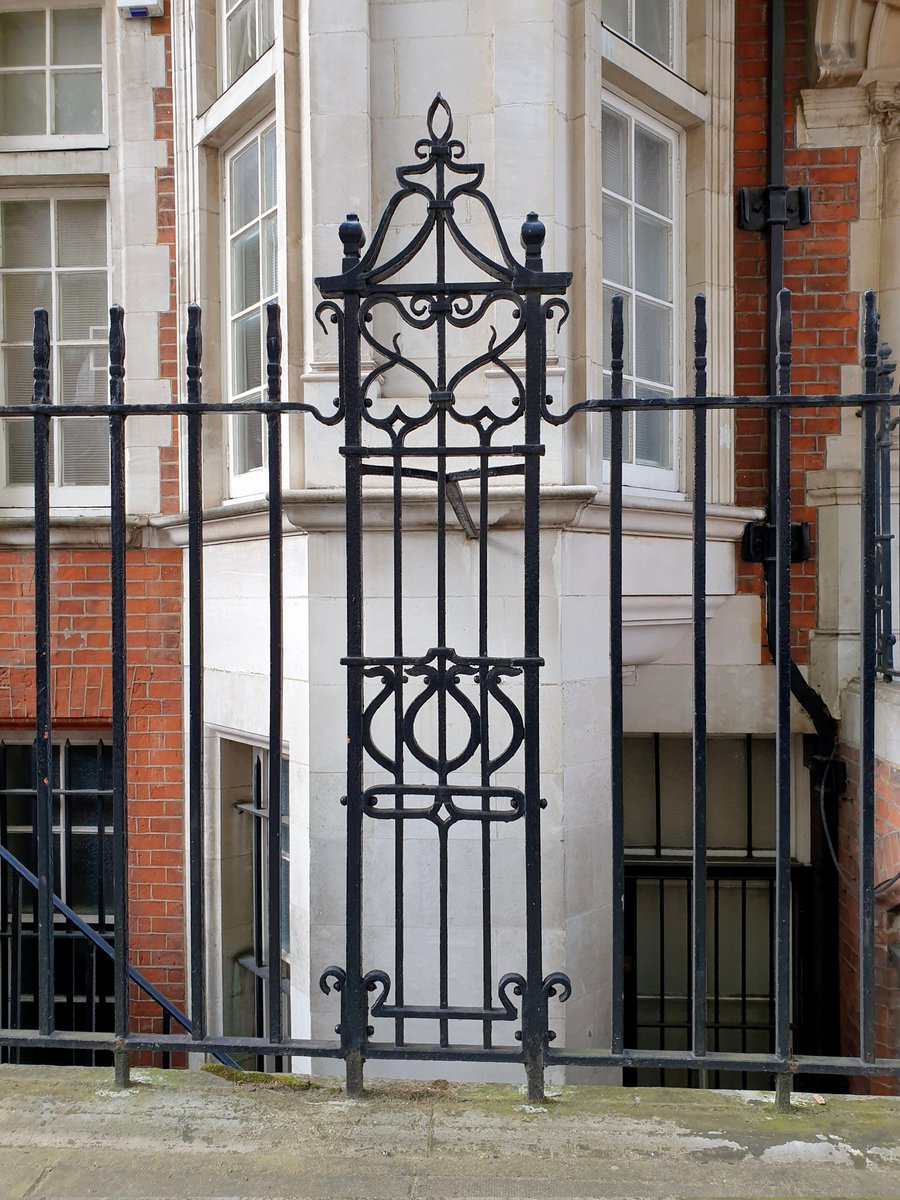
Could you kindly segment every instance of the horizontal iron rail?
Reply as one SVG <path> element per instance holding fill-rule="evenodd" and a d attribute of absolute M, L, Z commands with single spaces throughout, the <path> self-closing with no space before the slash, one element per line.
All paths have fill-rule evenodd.
<path fill-rule="evenodd" d="M 616 1055 L 603 1050 L 570 1050 L 549 1048 L 547 1052 L 547 1066 L 562 1065 L 620 1068 L 755 1071 L 770 1074 L 800 1074 L 864 1076 L 887 1075 L 900 1077 L 900 1059 L 876 1059 L 870 1062 L 859 1058 L 797 1055 L 782 1060 L 773 1054 L 746 1054 L 710 1051 L 697 1057 L 688 1051 L 626 1049 Z M 135 1033 L 122 1040 L 103 1033 L 57 1031 L 47 1036 L 32 1031 L 0 1030 L 0 1043 L 15 1048 L 43 1048 L 182 1052 L 237 1055 L 259 1054 L 338 1059 L 343 1055 L 340 1043 L 300 1039 L 283 1039 L 275 1043 L 268 1039 L 209 1035 L 200 1041 L 179 1034 L 161 1035 Z M 383 1060 L 485 1062 L 519 1064 L 525 1059 L 521 1047 L 418 1043 L 396 1044 L 376 1041 L 366 1044 L 366 1059 Z"/>
<path fill-rule="evenodd" d="M 884 404 L 884 394 L 860 392 L 851 394 L 711 396 L 700 398 L 689 396 L 665 397 L 628 397 L 621 400 L 605 399 L 591 400 L 555 415 L 576 415 L 582 412 L 636 411 L 649 409 L 676 410 L 763 408 L 761 409 L 855 407 Z M 122 416 L 257 413 L 311 413 L 311 405 L 300 402 L 235 402 L 126 403 L 120 411 Z M 18 418 L 40 416 L 61 417 L 108 418 L 111 410 L 107 404 L 57 404 L 43 403 L 0 407 L 0 418 Z M 458 453 L 464 447 L 405 447 L 391 448 L 359 447 L 367 453 L 379 452 L 388 455 L 416 455 L 436 457 L 441 454 Z M 470 453 L 520 453 L 527 448 L 501 445 L 494 447 L 470 447 Z"/>

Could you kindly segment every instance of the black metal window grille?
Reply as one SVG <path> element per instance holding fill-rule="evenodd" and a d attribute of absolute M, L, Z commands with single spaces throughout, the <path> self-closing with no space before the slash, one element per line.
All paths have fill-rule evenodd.
<path fill-rule="evenodd" d="M 270 1054 L 344 1060 L 351 1094 L 360 1094 L 367 1060 L 460 1061 L 523 1065 L 531 1098 L 541 1098 L 546 1066 L 760 1072 L 774 1077 L 783 1103 L 795 1074 L 900 1075 L 900 1060 L 875 1056 L 874 820 L 878 326 L 874 294 L 866 293 L 863 318 L 863 390 L 855 395 L 793 395 L 791 378 L 790 292 L 779 292 L 777 390 L 769 396 L 710 396 L 706 386 L 706 301 L 697 297 L 694 330 L 694 395 L 622 397 L 624 327 L 621 297 L 611 299 L 611 396 L 572 404 L 565 412 L 546 393 L 546 327 L 566 317 L 569 274 L 544 270 L 541 220 L 530 213 L 521 229 L 524 260 L 513 255 L 491 202 L 481 190 L 484 168 L 465 161 L 443 98 L 432 104 L 414 163 L 397 171 L 400 185 L 364 254 L 365 236 L 354 214 L 341 227 L 341 274 L 317 281 L 324 298 L 317 317 L 338 333 L 340 391 L 333 413 L 281 399 L 279 306 L 267 305 L 267 400 L 236 406 L 266 417 L 268 477 L 269 651 L 268 795 L 281 795 L 283 678 L 281 414 L 304 413 L 342 430 L 346 488 L 347 642 L 346 933 L 320 983 L 326 992 L 338 991 L 337 1038 L 291 1038 L 284 1031 L 281 996 L 270 988 L 266 1039 L 210 1035 L 207 1023 L 204 919 L 203 506 L 202 427 L 236 405 L 202 402 L 200 308 L 189 306 L 186 399 L 176 404 L 125 404 L 123 310 L 112 308 L 110 329 L 110 406 L 67 405 L 66 420 L 105 416 L 110 426 L 113 873 L 117 884 L 127 876 L 124 425 L 129 417 L 148 413 L 185 416 L 187 523 L 187 729 L 191 1017 L 178 1012 L 128 964 L 128 888 L 114 889 L 115 1027 L 101 1036 L 56 1028 L 54 1006 L 53 909 L 80 920 L 56 893 L 52 847 L 49 432 L 60 410 L 49 402 L 49 328 L 46 310 L 35 310 L 33 403 L 7 407 L 6 416 L 31 420 L 35 473 L 36 872 L 31 872 L 4 844 L 0 856 L 37 893 L 38 1025 L 0 1033 L 8 1048 L 112 1048 L 124 1079 L 130 1051 Z M 859 1041 L 853 1054 L 807 1056 L 792 1045 L 791 413 L 822 406 L 861 410 L 860 712 L 859 712 Z M 693 733 L 692 733 L 691 996 L 689 1050 L 644 1050 L 628 1045 L 624 1012 L 623 419 L 630 410 L 683 412 L 692 429 Z M 709 1034 L 706 543 L 707 414 L 713 408 L 773 411 L 772 583 L 775 725 L 774 1036 L 770 1053 L 717 1051 Z M 572 982 L 544 957 L 540 687 L 541 430 L 588 414 L 610 414 L 609 555 L 611 953 L 608 964 L 611 1019 L 604 1046 L 555 1045 L 555 1007 L 571 996 Z M 509 844 L 519 849 L 523 887 L 524 947 L 519 968 L 494 979 L 495 960 L 486 950 L 479 979 L 482 1004 L 457 1006 L 449 1001 L 448 831 L 466 821 L 488 843 L 492 824 L 509 826 Z M 402 880 L 406 822 L 428 822 L 434 828 L 438 859 L 437 986 L 426 1004 L 403 993 L 403 947 L 395 945 L 394 976 L 370 964 L 365 943 L 363 825 L 392 822 L 394 869 Z M 447 640 L 447 534 L 456 519 L 489 563 L 487 532 L 492 488 L 511 479 L 521 489 L 522 640 L 510 655 L 492 653 L 488 626 L 488 573 L 479 570 L 475 643 L 462 651 Z M 437 602 L 432 646 L 410 645 L 403 639 L 403 485 L 431 486 L 435 513 Z M 389 487 L 393 505 L 393 618 L 387 631 L 388 653 L 367 653 L 363 629 L 363 480 Z M 129 984 L 137 981 L 167 1012 L 164 1034 L 133 1032 L 129 1012 Z M 496 406 L 466 404 L 465 381 L 490 366 L 510 381 L 510 399 Z M 368 393 L 375 380 L 394 369 L 419 381 L 415 393 L 385 413 Z M 500 258 L 483 253 L 455 221 L 456 208 L 473 204 L 492 232 Z M 387 239 L 398 205 L 415 198 L 424 214 L 416 232 L 393 253 Z M 448 358 L 453 329 L 483 327 L 484 352 L 457 365 Z M 265 934 L 268 961 L 278 961 L 281 943 L 281 889 L 268 888 Z M 406 357 L 391 322 L 435 339 L 428 363 Z M 487 853 L 479 877 L 482 928 L 489 934 L 494 897 Z M 268 821 L 268 877 L 277 878 L 281 857 L 282 822 Z M 436 709 L 435 739 L 417 737 L 416 716 L 427 701 Z M 448 276 L 448 246 L 475 278 Z M 433 251 L 425 280 L 411 267 L 426 243 Z M 462 744 L 446 741 L 448 711 L 465 732 Z M 510 786 L 501 768 L 521 754 L 522 773 Z M 362 375 L 363 350 L 377 352 L 377 366 Z M 406 1024 L 429 1031 L 419 1041 L 406 1037 Z M 508 1044 L 493 1040 L 494 1027 L 514 1032 Z M 480 782 L 458 783 L 460 767 Z"/>
<path fill-rule="evenodd" d="M 52 828 L 55 876 L 59 895 L 110 945 L 115 937 L 111 917 L 113 902 L 111 783 L 112 754 L 109 742 L 79 743 L 69 739 L 52 747 L 53 781 Z M 58 1022 L 76 1030 L 91 1031 L 107 1027 L 113 1015 L 113 975 L 110 961 L 59 912 L 54 913 L 53 952 L 55 971 L 54 1013 Z M 2 942 L 2 1025 L 25 1029 L 35 1024 L 39 989 L 34 892 L 4 863 L 0 867 L 0 938 Z M 0 830 L 2 841 L 31 871 L 36 870 L 35 787 L 35 743 L 0 742 Z M 62 1061 L 93 1061 L 94 1055 L 68 1053 Z M 111 1061 L 108 1053 L 99 1056 L 99 1061 Z"/>
<path fill-rule="evenodd" d="M 707 907 L 707 1025 L 714 1052 L 771 1053 L 774 1043 L 774 954 L 773 931 L 776 835 L 774 777 L 775 739 L 750 735 L 709 739 L 709 801 Z M 625 1002 L 628 1044 L 647 1050 L 688 1050 L 690 1042 L 692 923 L 692 747 L 690 737 L 627 735 L 624 758 L 625 852 Z M 809 831 L 797 828 L 804 822 L 804 796 L 794 795 L 794 847 L 791 864 L 792 906 L 792 1036 L 795 1047 L 818 1048 L 803 1022 L 809 1005 L 806 962 L 810 955 L 831 955 L 832 970 L 837 971 L 836 946 L 815 944 L 808 920 L 813 884 L 811 866 L 797 857 L 808 850 Z M 624 1072 L 624 1083 L 662 1086 L 768 1087 L 768 1077 L 759 1072 L 636 1069 Z"/>
<path fill-rule="evenodd" d="M 268 1020 L 271 1004 L 269 997 L 273 974 L 268 956 L 271 951 L 266 935 L 266 915 L 269 910 L 270 880 L 266 850 L 269 843 L 268 825 L 272 812 L 268 794 L 267 751 L 253 748 L 252 753 L 251 794 L 247 802 L 238 802 L 234 807 L 251 822 L 252 895 L 250 928 L 252 943 L 247 952 L 237 956 L 237 966 L 253 978 L 253 1036 L 265 1042 L 269 1035 Z M 290 1030 L 290 919 L 289 894 L 290 870 L 289 845 L 289 765 L 286 759 L 282 762 L 280 800 L 277 811 L 280 824 L 280 859 L 277 886 L 280 890 L 280 943 L 276 976 L 282 997 L 283 1032 L 288 1037 Z M 282 1071 L 288 1069 L 290 1061 L 283 1056 L 257 1056 L 256 1069 Z"/>

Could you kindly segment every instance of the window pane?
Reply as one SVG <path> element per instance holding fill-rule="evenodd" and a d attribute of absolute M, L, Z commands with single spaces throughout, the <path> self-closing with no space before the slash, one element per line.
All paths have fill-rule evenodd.
<path fill-rule="evenodd" d="M 246 414 L 236 414 L 232 419 L 232 428 L 234 440 L 234 463 L 233 467 L 235 474 L 240 474 L 263 467 L 263 450 L 262 417 L 254 412 Z"/>
<path fill-rule="evenodd" d="M 628 222 L 629 216 L 628 206 L 604 195 L 602 209 L 602 230 L 603 276 L 614 283 L 628 286 L 631 282 L 629 255 L 630 251 Z"/>
<path fill-rule="evenodd" d="M 101 132 L 103 127 L 102 114 L 102 83 L 101 72 L 54 72 L 53 77 L 54 101 L 54 134 L 78 133 L 87 134 Z"/>
<path fill-rule="evenodd" d="M 99 838 L 92 834 L 72 834 L 67 895 L 68 902 L 76 911 L 92 913 L 97 911 L 99 892 L 99 875 L 101 867 Z"/>
<path fill-rule="evenodd" d="M 627 197 L 630 193 L 629 182 L 629 163 L 628 124 L 627 119 L 605 106 L 602 115 L 602 187 Z"/>
<path fill-rule="evenodd" d="M 263 162 L 263 195 L 261 211 L 265 211 L 276 206 L 276 152 L 275 131 L 274 127 L 262 135 L 261 139 Z"/>
<path fill-rule="evenodd" d="M 58 265 L 62 267 L 107 267 L 107 238 L 106 205 L 104 200 L 69 200 L 57 202 L 57 253 Z"/>
<path fill-rule="evenodd" d="M 670 29 L 671 25 L 671 0 L 634 0 L 633 7 L 634 33 L 634 42 L 664 64 L 672 66 L 672 59 Z"/>
<path fill-rule="evenodd" d="M 101 14 L 99 9 L 55 10 L 52 15 L 52 64 L 57 65 L 99 65 L 101 61 Z"/>
<path fill-rule="evenodd" d="M 112 746 L 99 746 L 95 744 L 83 745 L 70 745 L 68 753 L 68 775 L 67 786 L 75 790 L 111 787 L 112 755 Z M 95 825 L 97 820 L 97 804 L 95 796 L 72 797 L 68 800 L 73 825 Z M 111 798 L 107 797 L 103 802 L 105 812 L 104 821 L 111 822 Z"/>
<path fill-rule="evenodd" d="M 236 313 L 260 302 L 260 235 L 258 226 L 254 226 L 236 238 L 232 244 L 232 312 Z"/>
<path fill-rule="evenodd" d="M 2 384 L 3 388 L 2 403 L 8 405 L 26 404 L 31 402 L 33 391 L 33 353 L 31 347 L 7 347 L 2 352 L 4 370 Z"/>
<path fill-rule="evenodd" d="M 259 215 L 259 191 L 258 142 L 254 142 L 234 158 L 231 164 L 231 225 L 232 231 L 238 230 Z"/>
<path fill-rule="evenodd" d="M 50 209 L 50 201 L 7 201 L 0 204 L 0 266 L 5 268 L 42 267 L 51 266 Z"/>
<path fill-rule="evenodd" d="M 234 322 L 233 339 L 233 359 L 234 397 L 259 388 L 262 382 L 260 314 L 256 312 L 247 315 Z"/>
<path fill-rule="evenodd" d="M 0 76 L 0 135 L 13 136 L 42 135 L 46 133 L 46 98 L 44 73 L 23 73 Z"/>
<path fill-rule="evenodd" d="M 59 352 L 60 374 L 57 399 L 66 404 L 83 404 L 104 403 L 108 400 L 107 378 L 107 353 L 105 347 L 79 347 L 62 347 Z"/>
<path fill-rule="evenodd" d="M 267 298 L 275 296 L 278 290 L 278 267 L 276 214 L 272 214 L 262 222 L 263 240 L 263 276 L 262 295 Z"/>
<path fill-rule="evenodd" d="M 260 56 L 274 43 L 274 5 L 273 0 L 259 0 L 258 18 L 259 22 L 258 39 L 258 52 Z"/>
<path fill-rule="evenodd" d="M 623 36 L 628 37 L 628 0 L 603 0 L 602 19 L 607 26 Z"/>
<path fill-rule="evenodd" d="M 5 420 L 6 472 L 6 483 L 11 486 L 33 486 L 34 470 L 33 439 L 32 421 L 27 420 Z"/>
<path fill-rule="evenodd" d="M 671 174 L 670 146 L 668 142 L 637 124 L 635 130 L 635 199 L 637 203 L 666 216 L 671 216 L 670 178 Z"/>
<path fill-rule="evenodd" d="M 5 749 L 6 771 L 5 787 L 13 790 L 34 788 L 33 749 L 32 745 L 7 745 Z M 34 801 L 32 797 L 19 796 L 5 798 L 8 825 L 21 825 L 30 826 L 33 822 Z"/>
<path fill-rule="evenodd" d="M 109 431 L 107 422 L 102 419 L 71 418 L 60 420 L 62 445 L 62 485 L 103 486 L 109 483 Z"/>
<path fill-rule="evenodd" d="M 644 410 L 634 413 L 635 429 L 635 463 L 671 469 L 671 459 L 670 434 L 672 423 L 671 415 L 665 411 Z M 659 394 L 646 389 L 637 389 L 645 396 Z"/>
<path fill-rule="evenodd" d="M 46 60 L 45 27 L 45 13 L 39 12 L 0 13 L 0 67 L 42 66 Z"/>
<path fill-rule="evenodd" d="M 6 275 L 3 280 L 4 316 L 3 341 L 31 342 L 32 338 L 34 319 L 32 310 L 36 307 L 50 308 L 51 292 L 51 277 L 49 273 L 41 272 L 31 272 L 22 274 Z"/>
<path fill-rule="evenodd" d="M 671 384 L 671 309 L 637 299 L 635 306 L 636 375 L 656 383 Z"/>
<path fill-rule="evenodd" d="M 671 262 L 672 252 L 670 226 L 637 212 L 635 216 L 635 279 L 637 289 L 664 300 L 671 300 Z M 606 228 L 604 215 L 604 248 L 606 240 Z"/>
<path fill-rule="evenodd" d="M 247 70 L 257 58 L 255 33 L 254 8 L 255 0 L 244 0 L 227 19 L 226 24 L 227 55 L 228 63 L 227 80 L 229 85 Z"/>
<path fill-rule="evenodd" d="M 58 290 L 60 310 L 59 335 L 62 340 L 102 340 L 106 338 L 108 322 L 108 286 L 106 273 L 96 272 L 73 272 L 58 275 Z"/>

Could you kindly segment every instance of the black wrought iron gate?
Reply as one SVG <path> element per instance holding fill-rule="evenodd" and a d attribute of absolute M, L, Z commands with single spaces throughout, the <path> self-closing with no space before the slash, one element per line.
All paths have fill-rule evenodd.
<path fill-rule="evenodd" d="M 47 314 L 36 312 L 33 403 L 7 407 L 5 415 L 32 421 L 35 452 L 35 645 L 37 768 L 31 790 L 36 834 L 34 871 L 1 843 L 2 864 L 37 896 L 38 1028 L 0 1029 L 0 1047 L 114 1050 L 120 1079 L 136 1050 L 344 1059 L 349 1092 L 361 1093 L 366 1059 L 447 1060 L 525 1065 L 530 1098 L 540 1099 L 547 1065 L 761 1072 L 776 1076 L 786 1096 L 793 1074 L 900 1075 L 900 1060 L 876 1058 L 874 1034 L 874 701 L 876 658 L 876 416 L 885 402 L 877 386 L 877 322 L 873 295 L 865 297 L 863 393 L 844 396 L 790 395 L 790 294 L 780 293 L 778 394 L 761 397 L 708 396 L 706 382 L 706 310 L 702 296 L 696 302 L 693 397 L 623 397 L 623 310 L 620 296 L 611 303 L 611 396 L 556 409 L 546 391 L 547 327 L 566 320 L 569 274 L 543 268 L 544 226 L 532 212 L 521 227 L 524 261 L 515 259 L 483 186 L 484 166 L 465 163 L 447 103 L 436 97 L 413 165 L 397 169 L 400 187 L 382 216 L 369 248 L 354 214 L 341 227 L 342 273 L 317 281 L 325 299 L 316 316 L 338 333 L 340 393 L 333 413 L 281 398 L 279 306 L 268 305 L 266 400 L 208 404 L 201 395 L 200 309 L 189 309 L 186 400 L 173 405 L 125 403 L 123 312 L 110 312 L 110 405 L 50 404 Z M 268 795 L 281 796 L 283 707 L 281 417 L 301 412 L 343 430 L 346 489 L 347 640 L 346 929 L 344 960 L 322 971 L 321 987 L 340 994 L 339 1040 L 288 1037 L 283 1030 L 280 989 L 272 986 L 266 1036 L 227 1037 L 208 1032 L 205 989 L 202 442 L 204 421 L 237 412 L 260 413 L 267 424 L 270 674 Z M 862 421 L 859 860 L 859 1046 L 851 1057 L 794 1055 L 791 1037 L 791 735 L 790 712 L 791 410 L 825 406 L 860 408 Z M 688 1050 L 643 1050 L 627 1046 L 624 1003 L 623 690 L 623 420 L 626 412 L 681 410 L 689 416 L 692 439 L 693 836 L 689 876 L 692 945 Z M 707 965 L 708 890 L 706 601 L 707 413 L 712 408 L 758 408 L 775 412 L 773 589 L 776 696 L 776 832 L 771 900 L 774 946 L 772 1039 L 767 1052 L 719 1052 L 709 1044 Z M 606 972 L 612 1016 L 605 1045 L 555 1047 L 549 1005 L 570 998 L 570 979 L 544 960 L 540 730 L 541 649 L 539 640 L 542 429 L 594 412 L 608 419 L 610 764 L 608 860 L 612 951 Z M 191 1016 L 180 1012 L 129 965 L 127 713 L 125 703 L 125 424 L 130 415 L 184 415 L 187 447 L 187 728 Z M 53 884 L 50 651 L 49 432 L 62 412 L 66 419 L 109 419 L 113 697 L 112 786 L 97 793 L 112 802 L 114 949 L 64 903 Z M 87 1032 L 55 1028 L 53 914 L 115 961 L 115 1029 Z M 512 481 L 521 511 L 521 634 L 504 628 L 504 653 L 491 614 L 489 519 L 498 480 Z M 480 930 L 480 1004 L 455 1005 L 450 876 L 457 834 L 469 831 L 480 848 L 475 883 Z M 410 487 L 429 488 L 433 510 L 433 637 L 411 644 L 405 617 L 404 505 Z M 412 834 L 427 827 L 435 849 L 434 986 L 427 1001 L 406 966 L 409 905 L 430 903 L 406 887 Z M 500 977 L 491 938 L 499 901 L 494 855 L 505 825 L 522 866 L 523 963 Z M 381 480 L 390 494 L 390 618 L 366 628 L 366 491 Z M 393 855 L 392 947 L 374 967 L 364 904 L 366 830 L 379 821 L 394 828 L 374 849 Z M 448 583 L 451 522 L 458 522 L 475 548 L 475 617 L 470 629 L 452 619 Z M 163 1010 L 162 1032 L 134 1031 L 128 982 L 141 987 Z M 271 886 L 266 897 L 267 961 L 280 962 L 282 889 Z M 283 822 L 268 820 L 268 879 L 279 878 Z M 491 405 L 478 398 L 486 370 L 508 385 L 508 400 Z M 467 358 L 454 339 L 480 332 L 484 349 Z M 393 403 L 379 396 L 379 380 L 403 378 Z M 498 247 L 491 258 L 469 238 L 476 227 Z M 401 205 L 419 206 L 416 221 L 398 221 Z"/>

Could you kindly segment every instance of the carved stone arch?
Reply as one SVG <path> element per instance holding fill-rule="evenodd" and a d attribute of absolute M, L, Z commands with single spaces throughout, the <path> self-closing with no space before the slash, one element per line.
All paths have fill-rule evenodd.
<path fill-rule="evenodd" d="M 875 0 L 810 0 L 810 8 L 814 18 L 813 29 L 814 81 L 818 86 L 835 87 L 854 86 L 868 66 L 870 36 L 876 9 L 882 6 Z"/>

